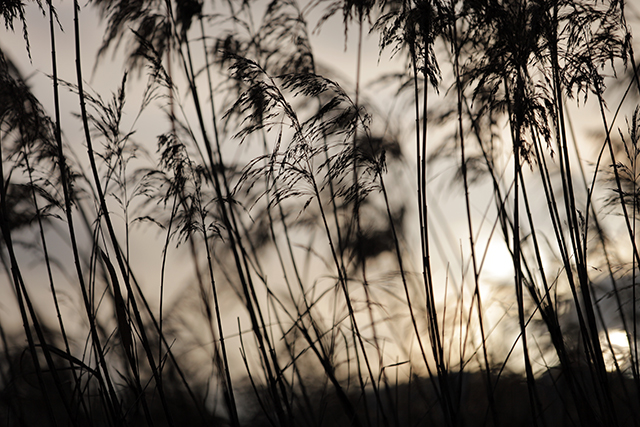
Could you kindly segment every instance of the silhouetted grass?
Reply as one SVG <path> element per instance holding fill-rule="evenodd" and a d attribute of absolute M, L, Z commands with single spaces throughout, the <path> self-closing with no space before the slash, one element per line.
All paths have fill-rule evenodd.
<path fill-rule="evenodd" d="M 640 95 L 631 28 L 637 13 L 622 1 L 568 0 L 497 0 L 314 2 L 300 5 L 292 0 L 266 2 L 128 1 L 97 0 L 74 8 L 75 83 L 60 79 L 57 62 L 59 22 L 52 2 L 36 2 L 50 24 L 52 106 L 42 106 L 8 58 L 0 55 L 0 185 L 2 260 L 10 286 L 4 305 L 19 313 L 22 331 L 1 326 L 0 421 L 3 425 L 150 426 L 212 425 L 499 426 L 637 426 L 640 391 L 636 276 L 640 257 L 637 246 L 640 108 L 633 105 Z M 128 65 L 109 99 L 85 89 L 81 36 L 80 8 L 97 8 L 107 26 L 96 67 L 105 67 L 108 52 L 125 48 Z M 314 56 L 309 15 L 320 12 L 319 28 L 341 16 L 345 37 L 356 37 L 356 68 L 352 86 L 336 80 Z M 361 74 L 366 33 L 379 38 L 381 56 L 391 55 L 404 69 L 378 82 L 397 89 L 392 100 L 366 86 Z M 62 135 L 60 88 L 76 95 L 80 135 Z M 152 272 L 139 266 L 136 242 L 145 235 L 159 237 L 159 255 Z M 494 281 L 483 269 L 496 248 L 507 248 L 511 280 Z M 30 55 L 24 4 L 0 5 L 6 28 L 21 25 Z M 458 195 L 465 221 L 437 220 L 445 192 Z M 139 119 L 160 112 L 151 144 L 136 134 Z M 144 87 L 137 111 L 128 96 L 134 84 Z M 594 140 L 586 144 L 576 127 L 589 127 Z M 174 283 L 175 271 L 190 272 L 187 284 Z M 381 104 L 402 104 L 402 111 L 378 112 Z M 439 185 L 441 173 L 451 182 L 444 191 Z"/>

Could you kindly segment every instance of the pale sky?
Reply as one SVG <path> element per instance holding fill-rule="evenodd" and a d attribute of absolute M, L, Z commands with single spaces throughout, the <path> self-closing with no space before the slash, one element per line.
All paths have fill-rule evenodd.
<path fill-rule="evenodd" d="M 16 35 L 0 29 L 0 44 L 29 80 L 34 92 L 46 109 L 53 115 L 53 99 L 51 81 L 47 76 L 51 71 L 51 60 L 48 19 L 40 12 L 34 2 L 30 2 L 26 11 L 33 63 L 29 62 L 21 32 L 21 24 L 16 23 Z M 101 42 L 104 28 L 90 4 L 82 8 L 80 23 L 84 76 L 91 89 L 108 99 L 117 88 L 124 71 L 122 54 L 108 53 L 92 75 L 96 53 Z M 319 33 L 313 35 L 312 44 L 319 62 L 336 66 L 337 80 L 351 91 L 356 71 L 356 49 L 357 35 L 353 24 L 346 50 L 341 16 L 337 15 L 326 23 Z M 467 261 L 468 237 L 462 199 L 451 194 L 446 178 L 434 179 L 434 198 L 438 203 L 434 207 L 433 217 L 438 217 L 437 209 L 441 210 L 440 226 L 433 233 L 448 241 L 449 259 L 460 258 L 460 252 L 464 252 Z M 60 79 L 76 83 L 73 23 L 73 2 L 66 0 L 57 3 L 58 15 L 65 33 L 56 32 L 57 55 Z M 132 241 L 132 252 L 139 262 L 138 268 L 149 276 L 144 278 L 154 287 L 157 283 L 159 254 L 162 243 L 162 235 L 154 235 Z M 383 73 L 402 69 L 402 64 L 388 61 L 389 53 L 383 53 L 379 62 L 377 34 L 367 38 L 363 50 L 362 77 L 365 86 Z M 81 122 L 72 115 L 79 112 L 77 97 L 62 88 L 62 126 L 66 139 L 80 157 L 85 155 Z M 489 280 L 508 280 L 512 273 L 511 261 L 504 246 L 495 245 L 487 257 L 484 273 Z M 135 126 L 138 140 L 150 139 L 149 151 L 154 152 L 155 136 L 167 130 L 168 124 L 161 112 L 153 110 L 143 116 Z M 135 85 L 131 75 L 128 96 L 130 112 L 124 120 L 131 125 L 145 81 L 144 77 Z M 475 202 L 473 214 L 482 218 L 487 206 L 493 203 L 484 191 L 489 187 L 478 187 L 472 196 Z M 407 187 L 400 189 L 409 197 L 415 197 L 414 171 L 412 145 L 408 144 L 405 150 L 408 158 Z M 443 281 L 459 280 L 462 273 L 457 265 L 442 266 L 437 273 Z M 384 110 L 390 106 L 390 93 L 365 91 L 365 95 L 375 96 L 377 107 Z M 477 240 L 482 243 L 491 232 L 489 224 L 481 224 L 479 220 L 474 225 L 476 231 L 483 228 Z M 169 282 L 181 283 L 189 273 L 174 270 L 168 273 Z M 321 13 L 315 12 L 310 19 L 311 30 Z M 411 218 L 410 230 L 417 230 L 417 220 Z M 412 117 L 413 110 L 401 115 L 404 119 Z M 0 306 L 0 318 L 5 308 Z M 408 237 L 415 239 L 417 232 Z M 173 292 L 177 294 L 180 288 L 176 287 Z M 3 275 L 0 283 L 6 280 Z"/>

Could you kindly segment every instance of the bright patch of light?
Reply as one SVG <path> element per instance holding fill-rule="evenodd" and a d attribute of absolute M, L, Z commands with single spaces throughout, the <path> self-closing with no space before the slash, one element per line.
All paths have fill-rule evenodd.
<path fill-rule="evenodd" d="M 482 264 L 482 278 L 494 281 L 505 281 L 513 278 L 513 262 L 510 254 L 506 246 L 502 244 L 491 244 L 488 249 Z"/>
<path fill-rule="evenodd" d="M 613 347 L 625 348 L 629 348 L 629 345 L 626 332 L 622 330 L 614 330 L 609 332 L 609 338 Z"/>
<path fill-rule="evenodd" d="M 628 367 L 629 359 L 629 344 L 625 330 L 614 329 L 600 334 L 601 347 L 603 351 L 604 360 L 608 371 L 612 371 L 616 370 L 616 361 L 619 368 L 623 371 Z M 605 334 L 608 333 L 609 341 L 611 344 L 609 347 Z"/>

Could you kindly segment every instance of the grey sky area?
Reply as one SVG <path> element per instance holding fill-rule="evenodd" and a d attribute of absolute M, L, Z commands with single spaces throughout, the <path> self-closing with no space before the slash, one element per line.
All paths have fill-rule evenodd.
<path fill-rule="evenodd" d="M 94 403 L 109 425 L 172 425 L 170 411 L 184 396 L 206 421 L 224 419 L 224 425 L 319 426 L 334 425 L 405 426 L 424 419 L 436 426 L 577 425 L 625 426 L 640 418 L 639 290 L 640 156 L 640 89 L 632 54 L 638 59 L 638 5 L 632 0 L 468 0 L 312 1 L 207 1 L 181 33 L 182 5 L 200 6 L 200 2 L 95 0 L 79 4 L 79 34 L 74 29 L 74 1 L 54 1 L 61 146 L 53 135 L 55 111 L 48 3 L 28 2 L 25 8 L 29 50 L 19 20 L 0 30 L 0 49 L 17 68 L 48 118 L 42 135 L 29 142 L 22 120 L 11 129 L 11 108 L 32 117 L 29 101 L 0 109 L 2 154 L 3 216 L 3 232 L 0 286 L 0 371 L 21 352 L 38 360 L 24 377 L 37 390 L 56 386 L 50 417 L 67 421 L 59 406 L 91 425 Z M 29 409 L 3 400 L 5 384 L 22 384 L 11 366 L 0 379 L 0 418 L 29 424 Z M 145 3 L 149 29 L 128 15 L 108 48 L 99 55 L 116 12 Z M 82 72 L 88 118 L 83 120 L 77 85 L 78 65 Z M 69 165 L 72 184 L 63 187 L 58 152 Z M 34 198 L 45 215 L 15 215 L 21 207 L 30 212 Z M 136 28 L 154 35 L 151 41 L 137 39 Z M 420 396 L 419 409 L 398 410 Z M 74 384 L 90 393 L 64 394 Z M 359 22 L 356 12 L 374 6 Z M 145 54 L 131 61 L 135 45 Z M 112 6 L 100 17 L 99 4 Z M 56 363 L 66 370 L 57 378 Z M 396 396 L 409 393 L 404 404 Z"/>

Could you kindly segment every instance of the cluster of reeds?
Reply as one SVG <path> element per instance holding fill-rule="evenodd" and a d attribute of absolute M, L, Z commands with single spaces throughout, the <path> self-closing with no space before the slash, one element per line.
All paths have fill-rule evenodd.
<path fill-rule="evenodd" d="M 73 4 L 76 81 L 63 81 L 58 74 L 56 37 L 62 29 L 52 0 L 36 3 L 50 25 L 52 105 L 41 105 L 8 57 L 0 56 L 0 189 L 4 306 L 21 317 L 22 330 L 0 325 L 2 341 L 0 425 L 272 425 L 276 426 L 523 425 L 635 426 L 640 418 L 640 374 L 636 278 L 640 261 L 636 232 L 640 207 L 640 108 L 633 105 L 640 91 L 631 30 L 634 10 L 623 0 L 361 0 L 299 4 L 294 0 L 205 2 L 198 0 L 97 1 Z M 107 27 L 97 66 L 104 66 L 106 53 L 126 46 L 127 64 L 118 88 L 108 100 L 84 87 L 80 8 L 98 8 Z M 309 16 L 320 11 L 319 30 L 326 21 L 342 19 L 345 36 L 356 37 L 356 68 L 352 85 L 338 83 L 314 57 Z M 366 37 L 378 37 L 381 54 L 401 63 L 403 71 L 380 80 L 397 91 L 388 99 L 376 99 L 362 81 L 362 47 Z M 447 221 L 438 221 L 440 187 L 434 170 L 451 180 L 466 221 L 455 237 L 446 234 Z M 81 135 L 63 135 L 61 90 L 76 94 Z M 147 235 L 162 243 L 153 273 L 138 267 L 135 240 Z M 492 281 L 482 270 L 494 247 L 507 248 L 510 280 Z M 24 3 L 4 1 L 0 7 L 6 28 L 21 26 L 30 52 Z M 164 113 L 151 143 L 136 135 L 137 121 L 155 107 Z M 127 90 L 143 88 L 131 121 Z M 401 106 L 384 116 L 377 107 L 393 102 Z M 175 283 L 175 270 L 190 273 L 185 283 Z M 575 121 L 576 111 L 590 120 Z"/>

